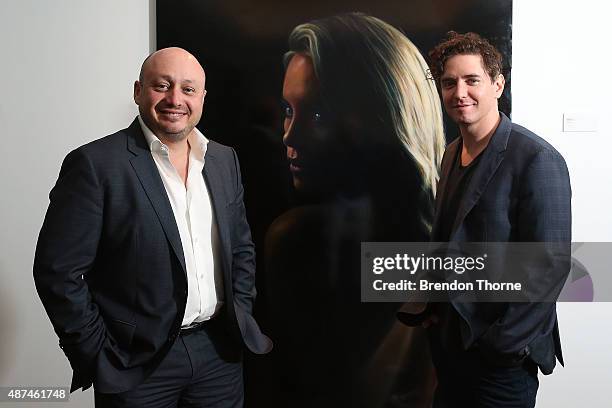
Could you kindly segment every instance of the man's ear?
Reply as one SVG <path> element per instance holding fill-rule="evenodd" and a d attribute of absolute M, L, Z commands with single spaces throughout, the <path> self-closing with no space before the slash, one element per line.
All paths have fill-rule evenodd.
<path fill-rule="evenodd" d="M 133 94 L 134 100 L 137 105 L 139 105 L 139 101 L 142 89 L 140 82 L 138 80 L 134 82 L 134 89 Z"/>
<path fill-rule="evenodd" d="M 494 82 L 494 84 L 496 87 L 496 94 L 497 98 L 500 98 L 503 92 L 505 85 L 505 80 L 504 75 L 500 73 L 497 77 Z"/>

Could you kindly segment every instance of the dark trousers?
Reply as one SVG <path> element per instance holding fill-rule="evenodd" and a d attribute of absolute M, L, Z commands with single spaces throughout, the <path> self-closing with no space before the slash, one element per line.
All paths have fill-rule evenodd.
<path fill-rule="evenodd" d="M 477 348 L 466 351 L 462 348 L 461 329 L 461 318 L 449 303 L 436 304 L 435 312 L 439 318 L 439 322 L 428 329 L 429 343 L 438 381 L 434 396 L 433 408 L 531 408 L 535 406 L 536 396 L 539 383 L 537 378 L 538 366 L 527 357 L 523 362 L 498 358 L 494 355 L 485 355 Z"/>
<path fill-rule="evenodd" d="M 242 407 L 244 397 L 242 367 L 242 352 L 233 347 L 217 324 L 213 321 L 205 324 L 197 330 L 181 334 L 161 363 L 145 381 L 134 389 L 118 394 L 105 394 L 95 391 L 95 407 L 100 408 L 138 408 L 201 407 L 230 408 Z"/>
<path fill-rule="evenodd" d="M 434 341 L 430 343 L 432 348 L 432 352 L 438 383 L 434 396 L 433 408 L 535 408 L 536 396 L 539 384 L 537 376 L 538 370 L 537 365 L 528 358 L 521 363 L 514 365 L 502 365 L 482 356 L 478 350 L 466 351 L 446 350 Z"/>
<path fill-rule="evenodd" d="M 476 408 L 530 408 L 535 407 L 537 388 L 538 390 L 537 368 L 531 361 L 527 366 L 511 367 L 485 367 L 478 365 L 474 367 L 456 367 L 457 371 L 453 374 L 443 373 L 438 374 L 438 387 L 435 392 L 433 408 L 461 408 L 465 407 Z"/>

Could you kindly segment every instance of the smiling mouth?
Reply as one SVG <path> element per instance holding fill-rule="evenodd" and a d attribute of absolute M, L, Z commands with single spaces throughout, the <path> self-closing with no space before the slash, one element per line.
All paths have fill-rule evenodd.
<path fill-rule="evenodd" d="M 468 104 L 457 104 L 453 106 L 453 108 L 458 109 L 466 108 L 471 107 L 477 105 L 474 103 L 470 103 Z"/>
<path fill-rule="evenodd" d="M 160 117 L 161 116 L 172 119 L 178 119 L 186 115 L 186 112 L 178 112 L 166 111 L 163 111 L 159 112 Z"/>

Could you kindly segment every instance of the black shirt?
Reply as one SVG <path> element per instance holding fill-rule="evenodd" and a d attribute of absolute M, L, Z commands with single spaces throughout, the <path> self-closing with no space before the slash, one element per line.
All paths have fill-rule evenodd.
<path fill-rule="evenodd" d="M 451 236 L 452 230 L 463 195 L 479 162 L 484 150 L 466 166 L 461 166 L 462 141 L 458 145 L 457 153 L 446 184 L 446 191 L 444 194 L 444 199 L 440 206 L 440 241 L 449 241 Z"/>
<path fill-rule="evenodd" d="M 440 241 L 450 241 L 452 230 L 464 193 L 468 186 L 484 150 L 466 166 L 461 165 L 462 140 L 460 141 L 454 161 L 446 183 L 446 189 L 440 207 L 440 233 L 438 236 Z M 444 350 L 458 352 L 462 343 L 460 332 L 460 317 L 454 309 L 449 303 L 438 303 L 434 308 L 435 312 L 438 316 L 439 322 L 435 329 L 438 331 L 436 342 L 432 347 L 442 347 Z"/>

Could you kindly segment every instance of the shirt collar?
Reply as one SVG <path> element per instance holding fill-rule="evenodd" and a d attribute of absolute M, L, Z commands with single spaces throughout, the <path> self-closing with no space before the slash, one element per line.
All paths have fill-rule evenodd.
<path fill-rule="evenodd" d="M 203 161 L 207 150 L 207 145 L 209 141 L 198 129 L 194 127 L 194 132 L 187 137 L 192 150 L 192 154 Z M 155 152 L 167 154 L 168 148 L 147 126 L 139 114 L 138 120 L 147 143 L 151 152 Z"/>

